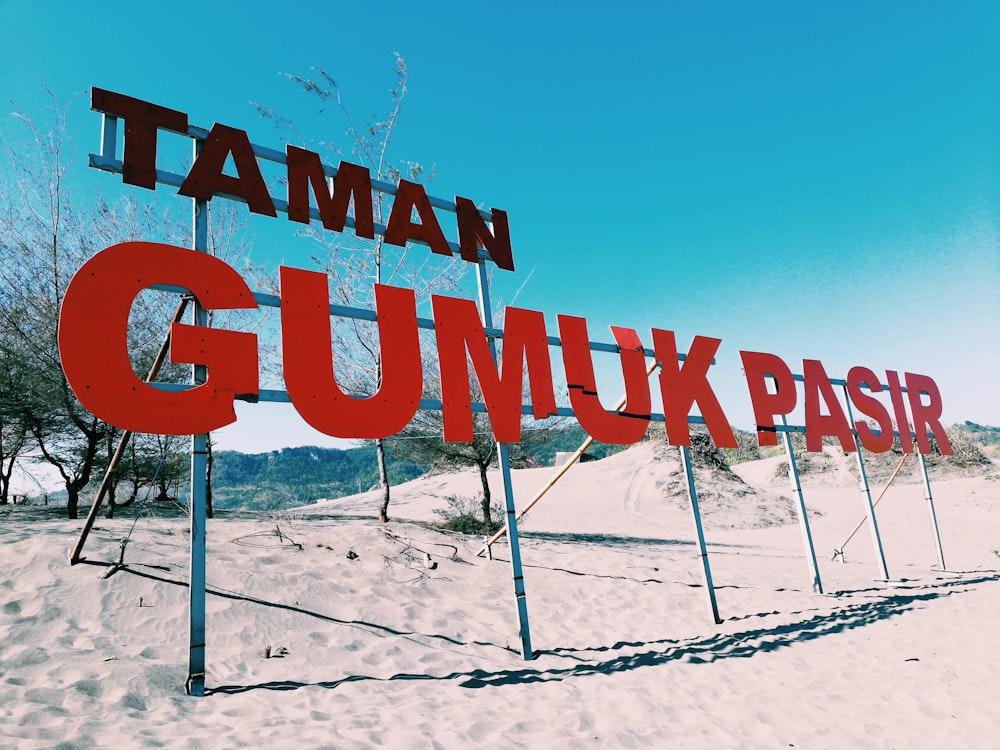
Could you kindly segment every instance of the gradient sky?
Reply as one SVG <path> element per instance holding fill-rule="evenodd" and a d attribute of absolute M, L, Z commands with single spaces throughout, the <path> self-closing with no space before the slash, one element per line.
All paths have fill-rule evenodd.
<path fill-rule="evenodd" d="M 281 148 L 280 135 L 248 105 L 251 100 L 280 110 L 312 141 L 344 139 L 344 122 L 316 109 L 280 72 L 308 75 L 311 65 L 329 70 L 358 118 L 376 117 L 387 108 L 394 50 L 406 58 L 411 78 L 393 156 L 435 166 L 432 195 L 463 195 L 509 212 L 517 273 L 496 273 L 497 296 L 543 312 L 553 330 L 557 312 L 585 316 L 593 337 L 609 341 L 608 324 L 634 327 L 647 342 L 650 326 L 674 330 L 683 349 L 696 333 L 724 340 L 711 379 L 732 423 L 748 428 L 753 421 L 738 358 L 740 348 L 775 353 L 800 372 L 802 358 L 820 359 L 835 378 L 854 365 L 930 374 L 942 390 L 945 424 L 966 420 L 1000 425 L 1000 345 L 1000 2 L 648 2 L 610 11 L 606 3 L 316 3 L 312 8 L 259 2 L 83 3 L 0 0 L 2 93 L 32 115 L 44 107 L 43 80 L 62 99 L 98 86 L 185 111 L 195 125 L 222 123 L 247 130 L 255 142 Z M 289 444 L 330 444 L 317 432 L 293 426 L 288 407 L 261 406 L 219 435 L 221 447 L 253 451 Z M 84 95 L 73 105 L 72 127 L 80 160 L 79 189 L 115 193 L 121 178 L 88 170 L 84 155 L 97 147 L 100 121 Z M 295 227 L 282 218 L 254 220 L 254 259 L 308 265 L 291 238 Z M 619 388 L 612 375 L 602 382 L 606 404 L 616 400 Z M 0 134 L 13 133 L 13 118 L 3 117 Z"/>

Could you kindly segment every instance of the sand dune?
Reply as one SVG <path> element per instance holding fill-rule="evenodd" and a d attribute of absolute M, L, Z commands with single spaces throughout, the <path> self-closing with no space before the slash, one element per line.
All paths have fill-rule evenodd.
<path fill-rule="evenodd" d="M 0 746 L 7 747 L 540 747 L 994 747 L 1000 735 L 995 657 L 1000 629 L 1000 482 L 996 465 L 965 476 L 941 473 L 932 483 L 948 570 L 940 572 L 922 486 L 911 478 L 891 488 L 877 510 L 891 584 L 881 583 L 867 527 L 852 538 L 842 564 L 829 559 L 863 515 L 862 499 L 848 459 L 831 450 L 828 469 L 802 475 L 825 594 L 814 594 L 780 457 L 738 466 L 733 476 L 698 473 L 705 527 L 722 625 L 710 619 L 689 509 L 678 491 L 675 452 L 644 443 L 614 457 L 576 467 L 523 521 L 522 555 L 535 660 L 521 659 L 506 545 L 498 544 L 493 562 L 474 556 L 481 539 L 438 532 L 425 526 L 448 494 L 475 495 L 478 479 L 472 472 L 425 477 L 394 489 L 393 521 L 382 528 L 373 522 L 374 494 L 368 493 L 276 515 L 232 515 L 210 521 L 208 535 L 207 697 L 187 698 L 187 523 L 155 511 L 132 527 L 132 518 L 99 522 L 85 552 L 88 562 L 69 568 L 66 557 L 82 523 L 33 518 L 40 511 L 22 507 L 2 509 L 0 599 Z M 514 472 L 519 505 L 551 476 L 552 468 Z M 126 536 L 125 568 L 106 578 Z"/>

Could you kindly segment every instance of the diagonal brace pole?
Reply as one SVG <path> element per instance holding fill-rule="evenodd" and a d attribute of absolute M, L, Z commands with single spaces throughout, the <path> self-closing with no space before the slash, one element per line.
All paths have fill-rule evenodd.
<path fill-rule="evenodd" d="M 111 483 L 111 477 L 121 460 L 134 433 L 130 431 L 123 431 L 88 515 L 79 539 L 70 556 L 70 564 L 74 565 L 80 563 L 82 551 Z M 153 381 L 158 375 L 165 361 L 169 348 L 171 327 L 167 332 L 147 376 L 147 381 Z M 170 325 L 180 322 L 190 299 L 189 295 L 183 295 L 180 300 Z"/>
<path fill-rule="evenodd" d="M 588 436 L 581 445 L 559 469 L 556 473 L 536 494 L 533 498 L 517 515 L 515 520 L 519 522 L 538 501 L 567 473 L 571 466 L 577 462 L 594 441 L 593 437 Z M 506 534 L 506 528 L 502 528 L 485 542 L 483 547 L 477 552 L 477 556 L 482 556 L 496 542 Z M 626 397 L 624 394 L 612 410 L 619 411 L 625 406 Z M 658 362 L 654 360 L 647 368 L 646 374 L 647 378 L 651 375 L 658 365 Z"/>

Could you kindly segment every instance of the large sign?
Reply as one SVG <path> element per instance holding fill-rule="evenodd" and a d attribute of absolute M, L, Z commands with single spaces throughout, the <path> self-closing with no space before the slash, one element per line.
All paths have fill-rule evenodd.
<path fill-rule="evenodd" d="M 101 251 L 80 268 L 66 291 L 59 326 L 60 355 L 68 381 L 83 405 L 98 417 L 124 430 L 167 434 L 201 434 L 236 421 L 233 401 L 259 392 L 257 342 L 255 334 L 174 323 L 169 356 L 175 362 L 208 365 L 208 381 L 184 391 L 164 391 L 142 381 L 131 368 L 126 335 L 131 304 L 142 289 L 165 284 L 188 289 L 206 310 L 257 308 L 253 293 L 237 271 L 216 257 L 184 248 L 148 242 L 127 242 Z M 282 362 L 288 397 L 307 423 L 325 434 L 346 438 L 386 438 L 405 427 L 419 408 L 423 384 L 415 295 L 410 289 L 376 285 L 375 294 L 382 376 L 378 392 L 364 399 L 345 394 L 336 383 L 330 337 L 328 279 L 320 272 L 280 267 Z M 798 408 L 801 379 L 807 450 L 821 451 L 823 437 L 836 437 L 844 451 L 856 451 L 855 432 L 861 445 L 874 452 L 889 451 L 898 432 L 903 452 L 931 452 L 931 435 L 944 455 L 952 452 L 941 423 L 942 401 L 937 385 L 926 375 L 885 371 L 884 377 L 861 365 L 850 369 L 841 384 L 847 400 L 844 404 L 820 360 L 803 360 L 800 377 L 780 357 L 762 352 L 740 351 L 760 446 L 777 445 L 777 420 Z M 380 232 L 392 245 L 418 241 L 442 256 L 454 253 L 423 186 L 400 179 L 386 226 L 376 226 L 372 210 L 372 181 L 366 168 L 343 161 L 335 171 L 323 166 L 317 154 L 288 145 L 285 152 L 287 200 L 279 202 L 268 193 L 254 147 L 243 130 L 215 124 L 177 192 L 204 200 L 223 194 L 246 202 L 251 212 L 276 216 L 276 205 L 294 221 L 308 222 L 312 215 L 333 232 L 350 228 L 365 238 Z M 542 312 L 508 307 L 504 317 L 502 357 L 495 363 L 475 302 L 446 296 L 431 297 L 442 393 L 443 436 L 446 441 L 471 441 L 473 430 L 468 364 L 471 360 L 497 442 L 520 441 L 523 376 L 527 370 L 533 417 L 543 420 L 557 411 L 546 322 Z M 586 319 L 557 314 L 556 324 L 572 412 L 586 433 L 605 443 L 628 444 L 642 439 L 651 417 L 651 394 L 643 342 L 635 329 L 611 327 L 619 352 L 627 397 L 621 412 L 605 410 L 598 398 Z M 707 376 L 722 340 L 698 335 L 682 354 L 672 330 L 652 329 L 648 340 L 661 369 L 657 378 L 668 442 L 690 445 L 689 416 L 696 405 L 716 447 L 737 447 L 734 433 Z M 93 89 L 94 108 L 124 120 L 123 181 L 154 189 L 158 130 L 188 133 L 186 114 L 108 91 Z M 453 206 L 460 257 L 476 263 L 484 254 L 501 268 L 514 270 L 507 213 L 491 208 L 487 220 L 470 199 L 456 197 Z M 853 406 L 864 418 L 852 420 L 844 405 Z M 230 158 L 237 176 L 223 173 Z"/>

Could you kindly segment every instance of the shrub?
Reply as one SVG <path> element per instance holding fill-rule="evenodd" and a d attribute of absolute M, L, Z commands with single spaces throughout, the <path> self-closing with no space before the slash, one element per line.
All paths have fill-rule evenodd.
<path fill-rule="evenodd" d="M 469 534 L 493 534 L 503 526 L 503 510 L 495 500 L 491 505 L 491 512 L 492 520 L 488 528 L 482 517 L 482 503 L 481 496 L 472 497 L 456 495 L 445 496 L 447 508 L 433 510 L 441 519 L 436 525 L 440 528 L 450 531 Z"/>

